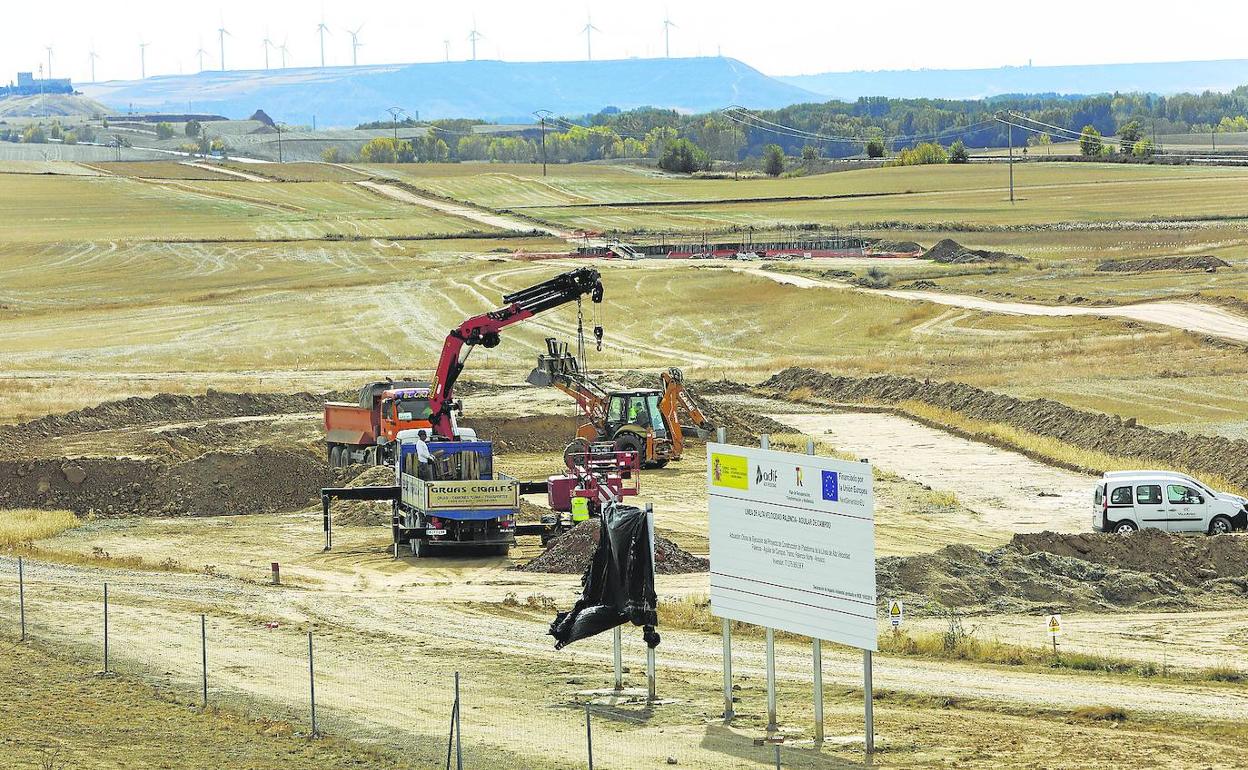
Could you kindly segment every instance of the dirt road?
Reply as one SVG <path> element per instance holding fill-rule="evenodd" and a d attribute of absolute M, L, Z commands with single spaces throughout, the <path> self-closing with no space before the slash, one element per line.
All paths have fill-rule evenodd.
<path fill-rule="evenodd" d="M 752 268 L 747 271 L 780 283 L 806 288 L 822 287 L 862 291 L 912 301 L 919 301 L 985 312 L 1012 315 L 1059 317 L 1086 316 L 1118 318 L 1174 328 L 1248 343 L 1248 319 L 1217 307 L 1196 302 L 1160 301 L 1118 306 L 1087 307 L 1074 305 L 1048 305 L 1033 303 L 995 301 L 974 296 L 915 290 L 878 290 L 864 289 L 842 281 L 825 280 Z"/>
<path fill-rule="evenodd" d="M 1091 490 L 1096 478 L 1048 466 L 1017 453 L 959 437 L 895 415 L 878 413 L 823 413 L 768 415 L 845 451 L 870 459 L 875 466 L 930 486 L 955 493 L 962 504 L 984 517 L 981 524 L 998 531 L 1019 532 L 1043 531 L 1078 532 L 1088 530 Z"/>
<path fill-rule="evenodd" d="M 405 203 L 432 209 L 455 216 L 473 221 L 491 228 L 517 232 L 527 232 L 539 231 L 562 239 L 572 239 L 573 235 L 567 232 L 500 214 L 487 211 L 466 205 L 419 195 L 402 188 L 382 182 L 368 180 L 355 183 L 379 194 Z"/>

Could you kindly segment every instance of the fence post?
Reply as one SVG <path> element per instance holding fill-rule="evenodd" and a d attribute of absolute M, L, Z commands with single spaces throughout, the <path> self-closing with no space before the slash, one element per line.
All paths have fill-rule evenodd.
<path fill-rule="evenodd" d="M 103 651 L 104 671 L 105 675 L 109 673 L 109 623 L 108 600 L 108 584 L 104 582 L 103 589 Z"/>
<path fill-rule="evenodd" d="M 313 638 L 313 633 L 310 629 L 308 632 L 308 648 L 309 670 L 310 694 L 311 732 L 313 738 L 318 735 L 316 716 L 315 682 L 314 669 Z"/>
<path fill-rule="evenodd" d="M 613 653 L 614 675 L 614 691 L 619 692 L 623 690 L 622 640 L 622 631 L 620 626 L 616 626 L 613 630 Z"/>
<path fill-rule="evenodd" d="M 23 558 L 19 555 L 18 560 L 19 586 L 19 601 L 20 623 L 20 642 L 26 641 L 26 621 L 24 599 L 24 563 Z"/>
<path fill-rule="evenodd" d="M 455 674 L 455 707 L 454 711 L 455 733 L 456 769 L 463 770 L 461 713 L 460 690 L 460 675 L 457 671 Z"/>
<path fill-rule="evenodd" d="M 203 708 L 206 709 L 208 705 L 208 673 L 206 647 L 206 615 L 201 613 L 201 648 Z"/>
<path fill-rule="evenodd" d="M 593 752 L 592 731 L 591 714 L 589 705 L 587 703 L 585 706 L 586 730 L 587 744 L 588 770 L 593 770 Z"/>
<path fill-rule="evenodd" d="M 647 645 L 647 681 L 648 687 L 647 696 L 649 701 L 653 701 L 657 699 L 656 651 L 654 647 Z"/>

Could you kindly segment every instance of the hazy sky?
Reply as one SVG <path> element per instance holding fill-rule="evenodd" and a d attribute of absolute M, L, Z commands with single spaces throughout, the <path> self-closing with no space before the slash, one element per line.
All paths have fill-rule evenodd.
<path fill-rule="evenodd" d="M 316 26 L 323 16 L 330 32 L 324 38 L 327 65 L 351 64 L 350 30 L 361 26 L 359 63 L 443 61 L 447 39 L 452 60 L 469 58 L 468 36 L 474 17 L 482 37 L 477 58 L 516 60 L 585 59 L 585 20 L 592 14 L 594 59 L 662 56 L 665 13 L 677 26 L 670 30 L 672 56 L 716 55 L 734 56 L 771 75 L 860 69 L 933 68 L 1058 64 L 1248 58 L 1248 2 L 1190 0 L 1182 4 L 1182 17 L 1216 23 L 1178 22 L 1175 3 L 1141 0 L 1128 4 L 1031 4 L 963 0 L 947 3 L 895 0 L 890 3 L 699 0 L 604 2 L 597 0 L 459 0 L 455 2 L 304 0 L 89 1 L 59 0 L 55 3 L 5 2 L 0 10 L 0 83 L 9 81 L 17 70 L 35 70 L 48 61 L 45 46 L 53 46 L 52 75 L 86 82 L 90 76 L 89 51 L 95 46 L 97 79 L 132 79 L 140 75 L 139 41 L 146 41 L 147 75 L 198 72 L 197 48 L 203 47 L 205 69 L 220 68 L 217 28 L 225 24 L 225 62 L 229 69 L 263 68 L 265 33 L 277 44 L 287 41 L 289 67 L 320 64 Z M 270 51 L 270 66 L 279 66 L 280 53 Z"/>

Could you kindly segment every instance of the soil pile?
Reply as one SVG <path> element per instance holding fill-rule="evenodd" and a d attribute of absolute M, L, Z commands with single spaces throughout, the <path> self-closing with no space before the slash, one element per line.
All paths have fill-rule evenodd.
<path fill-rule="evenodd" d="M 338 484 L 351 476 L 351 470 L 333 471 L 320 456 L 307 451 L 258 446 L 251 450 L 235 452 L 211 452 L 178 463 L 126 458 L 79 458 L 0 461 L 0 508 L 63 508 L 82 514 L 93 512 L 100 515 L 162 514 L 167 515 L 210 515 L 277 512 L 300 509 L 319 498 L 319 488 Z"/>
<path fill-rule="evenodd" d="M 860 378 L 834 376 L 806 368 L 789 368 L 768 379 L 762 386 L 784 394 L 799 391 L 830 401 L 853 403 L 893 403 L 912 400 L 951 410 L 975 419 L 1006 424 L 1031 433 L 1054 438 L 1076 446 L 1122 457 L 1138 458 L 1142 464 L 1185 468 L 1230 479 L 1248 479 L 1248 440 L 1180 432 L 1173 433 L 1146 428 L 1122 417 L 1078 410 L 1048 399 L 1023 400 L 955 382 L 938 382 L 891 376 Z"/>
<path fill-rule="evenodd" d="M 1003 252 L 969 249 L 951 239 L 946 238 L 940 241 L 930 249 L 920 255 L 920 259 L 925 259 L 944 264 L 963 264 L 997 262 L 1021 262 L 1026 260 L 1021 256 Z"/>
<path fill-rule="evenodd" d="M 336 500 L 331 503 L 331 512 L 335 524 L 345 526 L 378 526 L 391 524 L 392 504 L 387 501 Z M 353 488 L 372 486 L 393 486 L 395 482 L 395 469 L 390 466 L 355 466 L 364 469 L 345 486 Z"/>
<path fill-rule="evenodd" d="M 20 424 L 0 427 L 0 436 L 6 443 L 19 445 L 28 440 L 85 432 L 116 429 L 145 424 L 191 422 L 225 418 L 320 411 L 327 396 L 305 392 L 290 394 L 226 393 L 210 389 L 206 394 L 197 396 L 165 394 L 148 397 L 132 397 L 62 414 L 52 414 Z"/>
<path fill-rule="evenodd" d="M 507 418 L 477 417 L 464 420 L 463 426 L 473 428 L 481 439 L 493 441 L 497 451 L 501 453 L 522 453 L 561 452 L 574 437 L 580 421 L 577 417 L 569 415 L 539 415 Z"/>
<path fill-rule="evenodd" d="M 877 579 L 880 597 L 905 599 L 920 612 L 939 612 L 942 608 L 970 612 L 1049 612 L 1067 610 L 1182 609 L 1248 604 L 1248 540 L 1234 535 L 1204 540 L 1148 530 L 1128 539 L 1110 535 L 1062 535 L 1051 533 L 1017 536 L 1011 544 L 988 552 L 961 545 L 948 546 L 934 553 L 877 560 Z"/>
<path fill-rule="evenodd" d="M 1133 272 L 1131 273 L 1171 270 L 1203 271 L 1214 272 L 1219 268 L 1230 267 L 1230 263 L 1214 256 L 1207 255 L 1203 256 L 1180 256 L 1118 260 L 1109 260 L 1102 263 L 1095 269 L 1100 272 Z"/>
<path fill-rule="evenodd" d="M 601 533 L 601 523 L 597 520 L 591 520 L 578 525 L 551 542 L 543 553 L 522 567 L 521 571 L 560 574 L 582 574 L 589 567 Z M 683 574 L 706 571 L 710 568 L 707 560 L 694 556 L 665 538 L 655 534 L 655 565 L 657 574 Z"/>

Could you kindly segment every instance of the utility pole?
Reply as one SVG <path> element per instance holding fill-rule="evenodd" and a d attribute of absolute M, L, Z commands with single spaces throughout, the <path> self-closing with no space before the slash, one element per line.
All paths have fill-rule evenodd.
<path fill-rule="evenodd" d="M 1014 162 L 1013 144 L 1012 137 L 1012 123 L 1007 123 L 1007 132 L 1009 140 L 1009 173 L 1010 195 L 1010 201 L 1013 205 L 1015 201 L 1014 184 L 1014 170 L 1013 166 Z"/>
<path fill-rule="evenodd" d="M 391 113 L 393 125 L 393 144 L 392 146 L 395 157 L 395 162 L 398 162 L 399 146 L 397 136 L 398 116 L 406 111 L 396 106 L 388 108 L 387 112 Z"/>
<path fill-rule="evenodd" d="M 546 142 L 546 119 L 544 115 L 541 119 L 541 145 L 542 155 L 543 177 L 547 177 L 547 165 Z"/>

